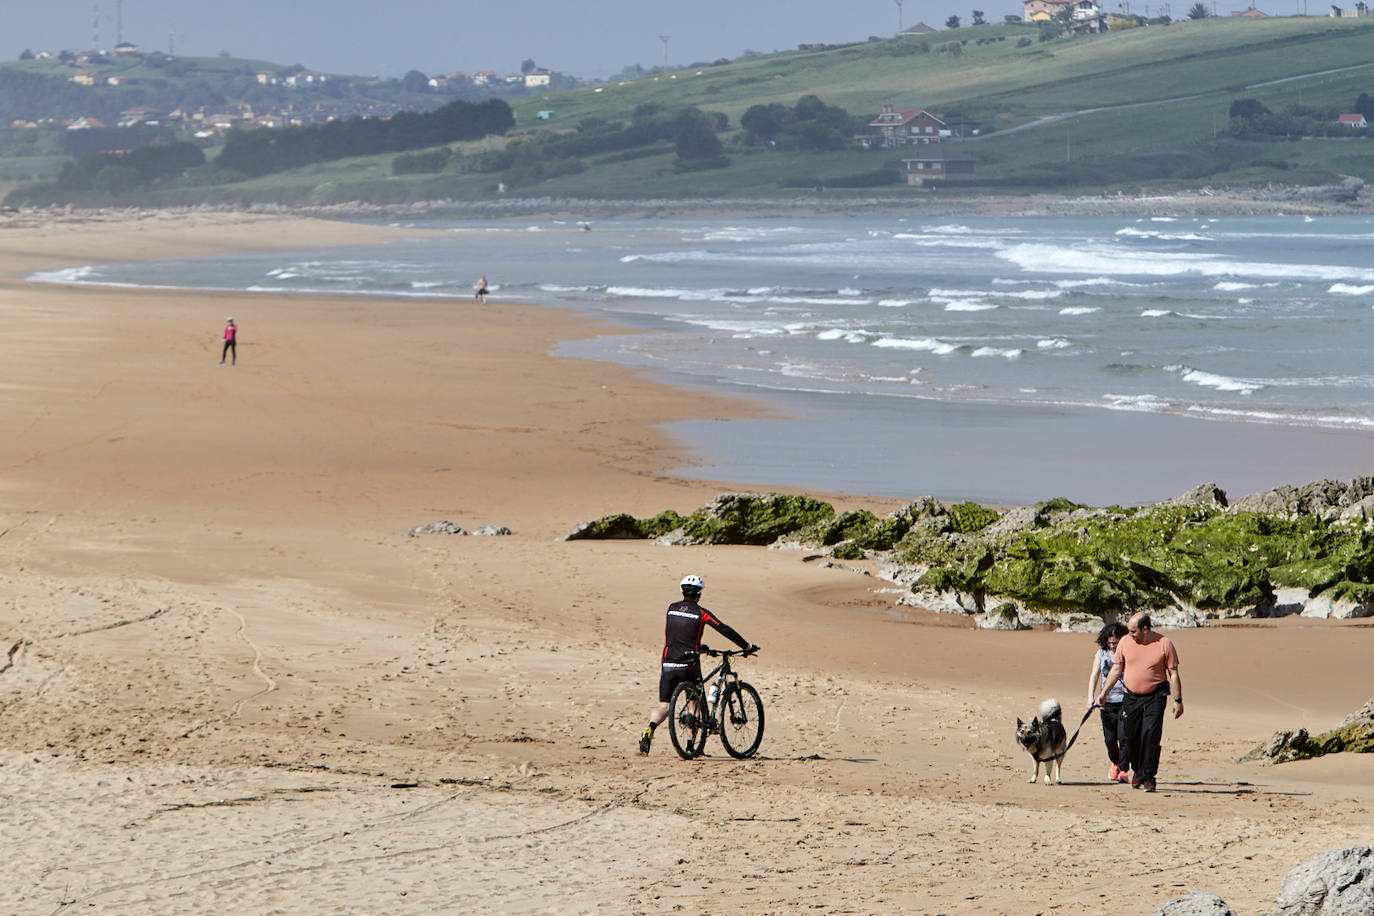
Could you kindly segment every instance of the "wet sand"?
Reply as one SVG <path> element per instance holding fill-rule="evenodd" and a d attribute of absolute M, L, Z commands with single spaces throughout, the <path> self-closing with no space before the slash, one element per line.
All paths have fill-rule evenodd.
<path fill-rule="evenodd" d="M 60 287 L 23 282 L 24 272 L 76 264 L 385 239 L 392 230 L 283 217 L 185 213 L 0 226 L 0 649 L 0 776 L 0 833 L 14 852 L 4 885 L 13 911 L 196 912 L 990 912 L 1145 913 L 1187 890 L 1213 890 L 1243 914 L 1267 910 L 1286 871 L 1315 853 L 1370 839 L 1372 757 L 1337 757 L 1268 769 L 1234 760 L 1277 728 L 1326 729 L 1367 700 L 1370 626 L 1279 620 L 1177 633 L 1188 713 L 1167 725 L 1158 794 L 1105 785 L 1106 757 L 1091 719 L 1065 765 L 1066 786 L 1032 785 L 1011 729 L 1050 695 L 1079 717 L 1093 642 L 1082 634 L 977 632 L 957 618 L 897 607 L 881 581 L 788 551 L 558 540 L 574 523 L 612 511 L 690 510 L 738 484 L 670 474 L 700 457 L 658 426 L 670 419 L 757 416 L 756 405 L 664 386 L 620 366 L 548 356 L 559 342 L 612 329 L 567 311 L 515 305 Z M 763 696 L 769 719 L 759 758 L 739 763 L 713 743 L 701 761 L 679 761 L 662 733 L 647 759 L 632 751 L 655 694 L 664 608 L 687 571 L 707 578 L 705 603 L 765 651 L 741 665 Z M 403 536 L 408 527 L 436 520 L 509 526 L 509 537 Z M 219 332 L 228 314 L 241 326 L 238 367 L 219 367 Z M 839 505 L 887 510 L 893 499 L 850 496 Z"/>

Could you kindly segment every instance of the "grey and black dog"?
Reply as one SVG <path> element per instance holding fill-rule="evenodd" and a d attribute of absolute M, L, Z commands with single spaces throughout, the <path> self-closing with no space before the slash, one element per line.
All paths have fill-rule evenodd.
<path fill-rule="evenodd" d="M 1016 741 L 1034 759 L 1034 770 L 1029 782 L 1037 783 L 1042 763 L 1045 769 L 1046 785 L 1061 783 L 1060 767 L 1068 746 L 1067 732 L 1061 720 L 1061 706 L 1056 699 L 1047 699 L 1041 703 L 1039 715 L 1028 724 L 1017 718 Z"/>

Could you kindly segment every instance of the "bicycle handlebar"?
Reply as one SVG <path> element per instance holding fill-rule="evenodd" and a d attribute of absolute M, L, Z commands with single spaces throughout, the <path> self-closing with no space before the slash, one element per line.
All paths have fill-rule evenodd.
<path fill-rule="evenodd" d="M 713 657 L 728 657 L 738 656 L 747 657 L 752 655 L 759 651 L 759 647 L 752 645 L 749 649 L 739 650 L 715 650 L 705 645 L 699 647 L 699 653 Z"/>

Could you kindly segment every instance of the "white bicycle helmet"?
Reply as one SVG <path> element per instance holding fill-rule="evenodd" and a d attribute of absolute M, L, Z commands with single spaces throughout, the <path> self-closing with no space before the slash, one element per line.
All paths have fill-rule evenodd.
<path fill-rule="evenodd" d="M 699 576 L 694 574 L 685 576 L 680 583 L 681 588 L 685 590 L 690 589 L 701 591 L 704 587 L 704 580 Z"/>

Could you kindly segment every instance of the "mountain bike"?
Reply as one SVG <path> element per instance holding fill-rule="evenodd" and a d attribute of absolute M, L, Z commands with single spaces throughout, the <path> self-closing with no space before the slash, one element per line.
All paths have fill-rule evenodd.
<path fill-rule="evenodd" d="M 764 710 L 758 692 L 749 684 L 740 680 L 730 663 L 731 657 L 746 654 L 738 650 L 716 651 L 702 645 L 700 654 L 721 658 L 720 665 L 697 681 L 678 684 L 671 695 L 669 717 L 670 735 L 673 746 L 683 759 L 691 759 L 702 755 L 709 734 L 719 734 L 726 751 L 733 757 L 742 759 L 754 756 L 761 742 L 764 728 Z"/>

